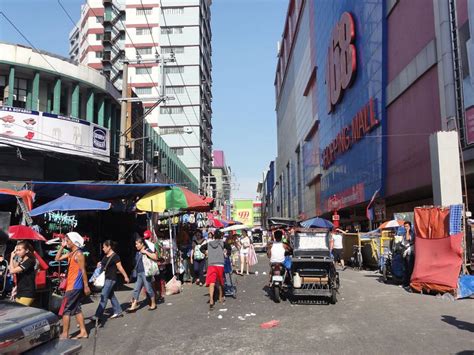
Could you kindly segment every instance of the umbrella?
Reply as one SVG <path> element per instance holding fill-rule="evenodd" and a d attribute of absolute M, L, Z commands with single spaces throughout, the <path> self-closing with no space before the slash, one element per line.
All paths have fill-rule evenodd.
<path fill-rule="evenodd" d="M 236 231 L 239 230 L 245 230 L 252 229 L 248 226 L 244 225 L 240 224 L 242 225 L 234 225 L 221 229 L 222 232 Z"/>
<path fill-rule="evenodd" d="M 332 229 L 334 226 L 331 222 L 325 219 L 319 217 L 315 217 L 301 222 L 299 223 L 305 228 L 323 228 Z"/>
<path fill-rule="evenodd" d="M 404 221 L 402 220 L 392 220 L 382 223 L 379 227 L 379 229 L 386 229 L 393 228 L 397 228 L 403 225 L 404 223 Z"/>
<path fill-rule="evenodd" d="M 13 240 L 29 240 L 42 241 L 46 242 L 48 240 L 47 239 L 33 229 L 27 226 L 21 225 L 13 225 L 15 226 L 10 226 L 8 231 L 9 233 L 9 238 Z"/>
<path fill-rule="evenodd" d="M 72 196 L 65 194 L 64 195 L 50 202 L 40 206 L 30 211 L 30 216 L 36 216 L 50 212 L 55 211 L 73 211 L 106 210 L 110 209 L 111 205 L 110 203 L 89 199 Z"/>
<path fill-rule="evenodd" d="M 163 212 L 167 210 L 197 210 L 201 211 L 210 208 L 208 203 L 204 200 L 202 196 L 198 195 L 183 187 L 172 187 L 168 189 L 156 189 L 142 197 L 136 204 L 138 210 L 150 212 Z"/>

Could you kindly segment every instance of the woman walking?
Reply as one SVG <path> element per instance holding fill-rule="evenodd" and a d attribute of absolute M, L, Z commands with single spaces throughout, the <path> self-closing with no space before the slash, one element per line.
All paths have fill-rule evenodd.
<path fill-rule="evenodd" d="M 240 271 L 239 275 L 243 275 L 244 267 L 245 265 L 246 267 L 246 274 L 249 275 L 249 257 L 248 259 L 251 243 L 251 241 L 248 235 L 246 230 L 242 230 L 242 235 L 239 241 L 240 253 Z"/>
<path fill-rule="evenodd" d="M 9 269 L 10 273 L 16 275 L 16 302 L 30 307 L 34 301 L 36 289 L 35 288 L 35 265 L 36 263 L 31 244 L 27 242 L 21 241 L 16 246 L 14 252 L 12 252 L 10 260 Z"/>
<path fill-rule="evenodd" d="M 120 258 L 114 251 L 115 246 L 115 242 L 107 239 L 103 244 L 102 249 L 105 255 L 100 263 L 103 272 L 105 272 L 105 282 L 101 294 L 100 302 L 95 313 L 95 319 L 101 320 L 109 299 L 111 300 L 113 311 L 113 315 L 109 318 L 114 319 L 123 316 L 121 306 L 114 293 L 117 280 L 117 270 L 124 276 L 125 283 L 129 283 L 129 278 L 122 266 Z"/>
<path fill-rule="evenodd" d="M 139 307 L 138 305 L 139 297 L 142 287 L 144 287 L 148 296 L 150 299 L 150 305 L 148 309 L 150 311 L 155 310 L 156 306 L 155 293 L 152 286 L 153 276 L 146 276 L 143 260 L 144 255 L 145 256 L 154 261 L 158 260 L 156 253 L 151 252 L 146 246 L 143 238 L 140 237 L 136 239 L 135 245 L 137 250 L 135 260 L 135 264 L 134 273 L 136 273 L 136 281 L 133 293 L 131 306 L 127 310 L 127 312 L 132 312 L 136 311 Z"/>
<path fill-rule="evenodd" d="M 206 242 L 201 233 L 196 233 L 195 238 L 193 241 L 191 255 L 190 260 L 193 265 L 194 269 L 194 282 L 200 286 L 203 286 L 204 282 L 204 272 L 206 264 L 206 258 L 205 254 L 201 250 L 201 246 Z"/>

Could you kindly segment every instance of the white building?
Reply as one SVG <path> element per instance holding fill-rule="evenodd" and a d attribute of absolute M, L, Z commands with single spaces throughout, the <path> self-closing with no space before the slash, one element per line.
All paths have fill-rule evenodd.
<path fill-rule="evenodd" d="M 77 26 L 70 34 L 70 57 L 101 71 L 120 89 L 122 81 L 122 60 L 129 60 L 128 79 L 130 86 L 139 97 L 145 99 L 144 106 L 148 108 L 152 107 L 160 93 L 162 82 L 162 68 L 157 60 L 158 56 L 166 59 L 174 55 L 176 61 L 165 63 L 166 94 L 176 98 L 153 110 L 147 117 L 148 122 L 160 133 L 167 144 L 171 147 L 197 179 L 202 183 L 211 172 L 212 156 L 212 136 L 211 51 L 210 7 L 212 0 L 90 0 L 81 8 L 81 17 Z M 144 63 L 137 63 L 138 59 Z"/>

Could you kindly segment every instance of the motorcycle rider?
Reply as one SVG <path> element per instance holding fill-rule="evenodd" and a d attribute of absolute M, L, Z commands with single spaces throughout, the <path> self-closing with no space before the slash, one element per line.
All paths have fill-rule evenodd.
<path fill-rule="evenodd" d="M 267 255 L 270 260 L 270 283 L 271 285 L 272 268 L 272 264 L 278 263 L 283 264 L 285 260 L 285 256 L 291 252 L 291 247 L 287 244 L 282 242 L 283 237 L 283 233 L 280 229 L 273 232 L 274 240 L 271 245 L 267 247 Z"/>

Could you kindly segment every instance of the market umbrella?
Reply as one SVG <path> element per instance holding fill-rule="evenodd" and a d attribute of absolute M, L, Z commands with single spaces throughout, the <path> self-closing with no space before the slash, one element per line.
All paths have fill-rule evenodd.
<path fill-rule="evenodd" d="M 13 225 L 15 226 L 10 226 L 8 231 L 9 233 L 9 238 L 13 240 L 27 240 L 42 241 L 46 243 L 47 239 L 33 229 L 27 226 L 21 225 Z"/>
<path fill-rule="evenodd" d="M 111 205 L 110 203 L 89 199 L 79 197 L 71 196 L 68 194 L 64 194 L 64 195 L 50 202 L 40 206 L 34 209 L 29 212 L 30 216 L 36 216 L 50 212 L 57 211 L 79 211 L 102 210 L 106 210 L 110 209 Z"/>
<path fill-rule="evenodd" d="M 161 213 L 168 210 L 188 210 L 201 211 L 210 208 L 208 203 L 204 200 L 202 196 L 198 195 L 183 187 L 170 187 L 172 188 L 164 189 L 160 188 L 149 193 L 142 197 L 136 204 L 137 209 L 148 212 L 159 212 Z"/>
<path fill-rule="evenodd" d="M 319 217 L 316 217 L 300 222 L 301 226 L 305 228 L 324 228 L 331 229 L 335 226 L 331 222 L 325 219 Z"/>
<path fill-rule="evenodd" d="M 238 225 L 234 225 L 221 229 L 222 232 L 236 231 L 239 230 L 246 230 L 251 229 L 250 227 L 242 224 Z"/>
<path fill-rule="evenodd" d="M 379 227 L 379 229 L 386 229 L 393 228 L 397 228 L 403 225 L 404 223 L 404 221 L 402 220 L 392 220 L 382 223 Z"/>

